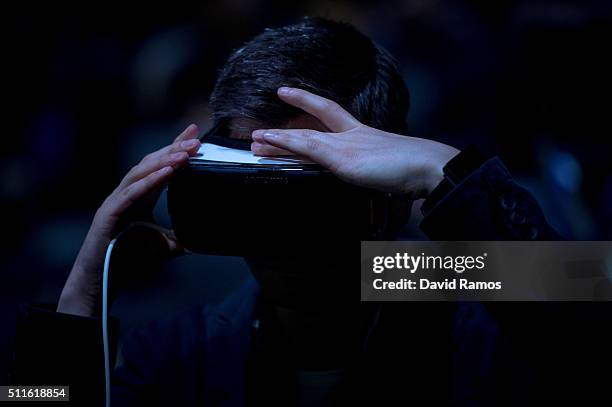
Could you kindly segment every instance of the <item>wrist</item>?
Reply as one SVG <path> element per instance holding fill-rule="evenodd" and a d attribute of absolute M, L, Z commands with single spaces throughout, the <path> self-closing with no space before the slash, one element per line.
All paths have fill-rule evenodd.
<path fill-rule="evenodd" d="M 430 163 L 424 177 L 423 184 L 422 193 L 420 197 L 425 199 L 429 197 L 432 191 L 441 183 L 444 178 L 444 171 L 443 173 L 444 164 L 440 165 L 439 163 Z"/>
<path fill-rule="evenodd" d="M 436 187 L 442 182 L 445 177 L 444 169 L 448 162 L 460 153 L 461 151 L 451 146 L 435 142 L 435 148 L 431 155 L 428 158 L 426 166 L 425 175 L 423 179 L 423 193 L 421 198 L 427 198 Z"/>
<path fill-rule="evenodd" d="M 101 291 L 101 283 L 102 271 L 106 249 L 111 239 L 107 237 L 99 228 L 95 219 L 86 236 L 62 291 L 58 303 L 57 311 L 59 312 L 83 316 L 92 316 L 95 312 Z"/>
<path fill-rule="evenodd" d="M 81 316 L 85 316 L 90 317 L 94 315 L 100 292 L 100 282 L 93 279 L 91 275 L 81 270 L 75 265 L 68 278 L 61 293 L 58 303 L 57 312 Z"/>

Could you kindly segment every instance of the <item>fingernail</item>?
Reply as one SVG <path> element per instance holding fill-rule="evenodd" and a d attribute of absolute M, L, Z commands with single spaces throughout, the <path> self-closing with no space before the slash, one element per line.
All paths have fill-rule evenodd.
<path fill-rule="evenodd" d="M 281 95 L 289 95 L 291 92 L 291 88 L 287 87 L 280 87 L 278 90 L 278 94 Z"/>
<path fill-rule="evenodd" d="M 167 166 L 163 168 L 159 171 L 160 173 L 160 175 L 164 175 L 168 174 L 173 171 L 173 167 L 171 166 Z"/>
<path fill-rule="evenodd" d="M 192 140 L 188 140 L 181 142 L 180 147 L 184 149 L 190 149 L 195 147 L 200 144 L 200 141 L 196 139 L 190 139 Z"/>
<path fill-rule="evenodd" d="M 185 130 L 187 131 L 195 129 L 197 126 L 197 125 L 193 123 L 188 126 L 187 127 Z"/>
<path fill-rule="evenodd" d="M 280 136 L 276 133 L 270 132 L 264 132 L 263 135 L 264 139 L 268 139 L 268 140 L 272 139 L 276 139 Z"/>

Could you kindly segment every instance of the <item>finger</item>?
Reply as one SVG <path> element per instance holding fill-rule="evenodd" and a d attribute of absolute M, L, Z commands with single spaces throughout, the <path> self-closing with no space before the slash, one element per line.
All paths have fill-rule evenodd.
<path fill-rule="evenodd" d="M 177 141 L 170 145 L 166 146 L 161 149 L 147 155 L 143 158 L 141 162 L 152 161 L 159 161 L 163 156 L 168 155 L 179 152 L 187 152 L 189 156 L 196 155 L 202 143 L 197 139 L 189 139 L 187 140 Z"/>
<path fill-rule="evenodd" d="M 178 152 L 185 151 L 190 155 L 195 155 L 201 145 L 200 141 L 195 138 L 198 136 L 198 128 L 196 124 L 191 124 L 175 139 L 173 143 L 149 154 L 144 157 L 142 161 L 149 160 L 158 160 L 160 156 Z"/>
<path fill-rule="evenodd" d="M 174 170 L 172 166 L 166 166 L 131 184 L 122 189 L 118 189 L 117 194 L 114 198 L 115 213 L 121 213 L 128 209 L 133 203 L 164 184 L 170 177 Z"/>
<path fill-rule="evenodd" d="M 258 130 L 252 133 L 252 137 L 255 142 L 268 144 L 291 153 L 309 158 L 309 159 L 327 167 L 333 166 L 334 154 L 335 150 L 329 141 L 333 135 L 329 133 L 324 133 L 313 130 L 305 129 L 274 129 L 272 130 Z"/>
<path fill-rule="evenodd" d="M 184 131 L 175 138 L 174 142 L 179 142 L 185 140 L 196 138 L 198 135 L 198 126 L 194 124 L 190 124 Z"/>
<path fill-rule="evenodd" d="M 274 156 L 293 155 L 293 153 L 289 151 L 285 150 L 279 148 L 266 143 L 255 142 L 251 144 L 251 150 L 255 155 L 262 156 Z"/>
<path fill-rule="evenodd" d="M 174 143 L 161 149 L 149 154 L 142 159 L 141 162 L 132 168 L 120 183 L 120 187 L 124 187 L 129 184 L 141 179 L 151 173 L 166 166 L 171 166 L 178 168 L 186 163 L 189 156 L 195 155 L 199 149 L 201 142 L 193 137 L 197 136 L 197 126 L 191 125 L 178 137 L 188 137 L 188 139 L 177 139 Z"/>
<path fill-rule="evenodd" d="M 317 118 L 332 131 L 337 132 L 341 132 L 350 130 L 361 124 L 348 112 L 335 102 L 301 89 L 285 87 L 278 88 L 278 96 L 285 102 L 301 109 Z"/>
<path fill-rule="evenodd" d="M 139 180 L 160 169 L 167 166 L 171 166 L 175 169 L 178 169 L 187 163 L 189 157 L 189 153 L 185 151 L 180 151 L 178 152 L 172 153 L 159 156 L 157 159 L 150 159 L 141 161 L 140 163 L 131 169 L 121 182 L 120 186 L 124 187 Z"/>

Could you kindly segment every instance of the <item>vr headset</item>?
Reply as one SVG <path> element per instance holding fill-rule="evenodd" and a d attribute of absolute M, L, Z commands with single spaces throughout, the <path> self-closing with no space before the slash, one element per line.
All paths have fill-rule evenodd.
<path fill-rule="evenodd" d="M 317 164 L 297 157 L 256 157 L 250 150 L 251 141 L 231 139 L 220 134 L 218 125 L 200 137 L 202 144 L 197 155 L 190 158 L 187 165 L 178 171 L 169 182 L 167 194 L 169 215 L 178 241 L 192 252 L 219 255 L 247 256 L 273 253 L 304 254 L 341 247 L 359 248 L 360 241 L 380 238 L 384 235 L 387 213 L 388 196 L 384 193 L 348 184 Z"/>

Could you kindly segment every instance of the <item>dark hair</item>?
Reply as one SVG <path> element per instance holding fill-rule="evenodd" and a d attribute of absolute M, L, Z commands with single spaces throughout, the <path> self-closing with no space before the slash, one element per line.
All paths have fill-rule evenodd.
<path fill-rule="evenodd" d="M 365 124 L 387 131 L 401 133 L 405 131 L 407 113 L 409 109 L 409 95 L 394 58 L 384 49 L 373 42 L 350 25 L 319 18 L 303 18 L 298 24 L 266 30 L 232 53 L 219 74 L 210 102 L 217 123 L 231 119 L 242 118 L 273 126 L 282 125 L 302 112 L 282 102 L 275 93 L 280 86 L 298 87 L 335 101 Z"/>

